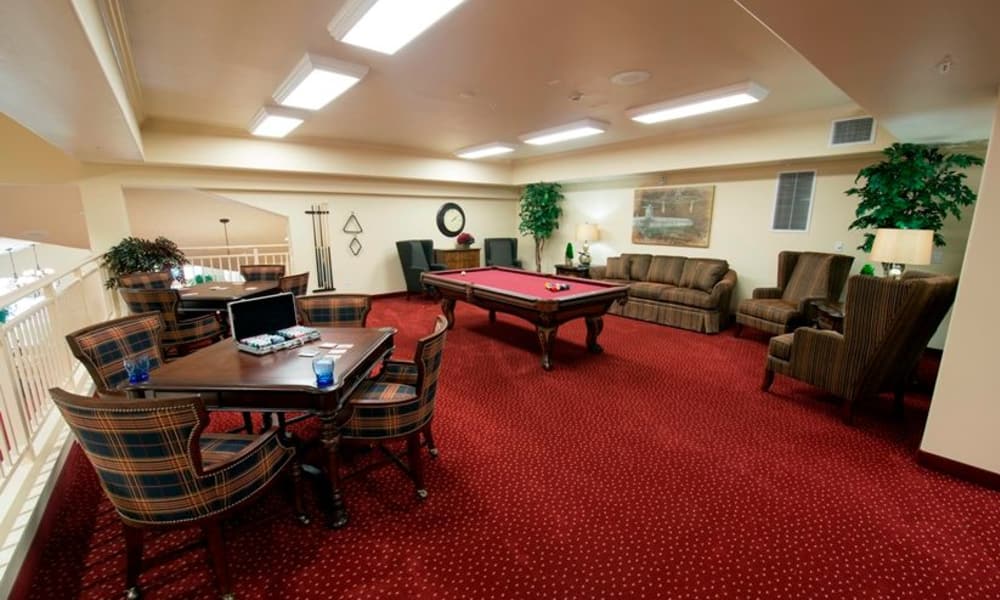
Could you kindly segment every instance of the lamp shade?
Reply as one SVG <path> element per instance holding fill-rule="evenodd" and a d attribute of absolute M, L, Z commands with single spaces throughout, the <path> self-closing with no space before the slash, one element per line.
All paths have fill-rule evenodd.
<path fill-rule="evenodd" d="M 870 256 L 872 260 L 888 263 L 896 263 L 912 265 L 930 265 L 933 246 L 933 230 L 893 229 L 877 229 L 875 238 Z"/>
<path fill-rule="evenodd" d="M 599 230 L 597 226 L 593 224 L 585 223 L 577 226 L 576 233 L 576 239 L 580 241 L 593 241 L 599 239 Z"/>

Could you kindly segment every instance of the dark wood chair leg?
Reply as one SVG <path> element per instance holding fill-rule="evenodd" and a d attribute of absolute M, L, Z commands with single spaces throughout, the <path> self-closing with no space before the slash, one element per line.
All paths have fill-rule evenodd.
<path fill-rule="evenodd" d="M 291 474 L 293 481 L 293 492 L 294 496 L 293 500 L 297 518 L 302 525 L 308 525 L 310 521 L 305 509 L 303 496 L 304 492 L 302 478 L 302 468 L 297 458 L 291 465 Z"/>
<path fill-rule="evenodd" d="M 253 423 L 252 414 L 248 412 L 244 412 L 242 413 L 244 428 L 247 433 L 254 433 L 254 428 Z"/>
<path fill-rule="evenodd" d="M 430 422 L 423 429 L 423 433 L 424 437 L 429 453 L 432 458 L 436 458 L 438 456 L 439 452 L 434 441 Z"/>
<path fill-rule="evenodd" d="M 141 570 L 143 543 L 143 533 L 142 529 L 132 526 L 123 522 L 124 533 L 126 548 L 126 600 L 138 600 L 140 597 L 138 581 Z"/>
<path fill-rule="evenodd" d="M 207 538 L 209 554 L 222 596 L 224 600 L 234 598 L 232 587 L 227 564 L 224 544 L 220 522 L 214 519 L 207 522 L 202 526 Z"/>
<path fill-rule="evenodd" d="M 767 392 L 773 384 L 775 374 L 773 370 L 765 369 L 764 377 L 762 383 L 761 390 Z"/>
<path fill-rule="evenodd" d="M 739 338 L 741 335 L 743 330 L 743 326 L 741 323 L 737 322 L 735 325 L 734 333 L 734 337 Z"/>
<path fill-rule="evenodd" d="M 410 435 L 407 439 L 407 445 L 408 463 L 416 488 L 416 493 L 420 499 L 425 499 L 428 495 L 424 482 L 423 464 L 421 456 L 420 432 L 418 431 Z"/>

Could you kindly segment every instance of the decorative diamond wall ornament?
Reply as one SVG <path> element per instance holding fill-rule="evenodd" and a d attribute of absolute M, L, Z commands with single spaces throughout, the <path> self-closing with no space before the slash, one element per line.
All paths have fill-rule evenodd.
<path fill-rule="evenodd" d="M 353 255 L 355 256 L 359 255 L 362 249 L 362 243 L 358 240 L 357 236 L 354 236 L 349 245 L 349 247 Z"/>

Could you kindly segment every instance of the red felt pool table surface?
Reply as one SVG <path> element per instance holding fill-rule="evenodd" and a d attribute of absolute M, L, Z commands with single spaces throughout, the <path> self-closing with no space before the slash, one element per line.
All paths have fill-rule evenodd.
<path fill-rule="evenodd" d="M 535 325 L 542 352 L 542 365 L 547 371 L 552 368 L 551 354 L 557 329 L 563 323 L 580 318 L 585 319 L 587 328 L 587 347 L 590 352 L 599 353 L 603 351 L 596 341 L 603 327 L 603 317 L 613 303 L 627 301 L 627 287 L 607 283 L 568 278 L 498 267 L 485 267 L 475 269 L 432 272 L 424 272 L 421 276 L 422 282 L 441 296 L 442 310 L 448 320 L 450 329 L 455 325 L 454 308 L 456 302 L 463 301 L 488 310 L 490 321 L 494 323 L 497 312 L 515 315 Z M 568 289 L 552 291 L 546 288 L 545 283 L 561 283 L 570 285 Z"/>

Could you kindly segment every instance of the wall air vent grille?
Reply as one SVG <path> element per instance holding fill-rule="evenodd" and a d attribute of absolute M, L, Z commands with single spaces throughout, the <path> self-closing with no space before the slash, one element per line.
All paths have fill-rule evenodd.
<path fill-rule="evenodd" d="M 836 146 L 858 144 L 869 144 L 874 142 L 875 136 L 875 119 L 871 117 L 861 117 L 833 121 L 831 131 L 830 146 Z"/>

